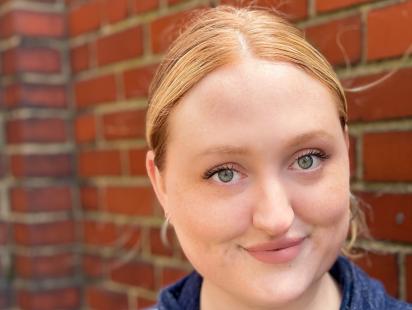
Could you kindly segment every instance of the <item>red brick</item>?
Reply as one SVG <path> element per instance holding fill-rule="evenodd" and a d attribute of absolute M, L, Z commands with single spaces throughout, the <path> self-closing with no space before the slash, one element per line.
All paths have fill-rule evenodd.
<path fill-rule="evenodd" d="M 97 42 L 97 61 L 99 65 L 105 65 L 120 61 L 130 59 L 139 56 L 143 53 L 143 36 L 142 27 L 138 26 L 118 33 L 113 34 L 109 36 L 101 38 Z"/>
<path fill-rule="evenodd" d="M 130 309 L 128 303 L 128 296 L 124 293 L 118 293 L 106 290 L 102 288 L 93 287 L 89 287 L 86 291 L 86 296 L 87 304 L 91 309 L 108 310 L 118 309 L 121 310 L 126 310 Z"/>
<path fill-rule="evenodd" d="M 141 236 L 141 229 L 135 225 L 124 225 L 118 227 L 118 233 L 119 241 L 121 241 L 119 245 L 123 248 L 130 250 L 135 250 L 141 248 L 142 241 Z"/>
<path fill-rule="evenodd" d="M 33 224 L 14 224 L 14 232 L 15 242 L 19 245 L 41 245 L 62 244 L 73 243 L 75 240 L 75 227 L 74 222 L 69 220 L 63 221 L 55 221 L 51 223 Z"/>
<path fill-rule="evenodd" d="M 355 262 L 370 275 L 375 278 L 381 281 L 384 285 L 389 294 L 398 299 L 398 270 L 397 259 L 395 255 L 389 254 L 377 254 L 369 253 L 361 259 L 357 259 Z"/>
<path fill-rule="evenodd" d="M 60 289 L 50 289 L 46 291 L 37 291 L 19 290 L 17 293 L 17 299 L 19 307 L 26 310 L 52 310 L 59 309 L 63 310 L 76 309 L 82 308 L 80 306 L 80 293 L 79 289 L 75 288 L 64 288 Z"/>
<path fill-rule="evenodd" d="M 5 91 L 3 86 L 0 90 L 0 108 L 3 109 L 4 109 L 5 105 L 4 98 L 6 97 L 5 95 Z"/>
<path fill-rule="evenodd" d="M 8 229 L 8 223 L 0 222 L 0 245 L 5 245 L 7 243 L 8 239 L 8 234 L 9 236 Z"/>
<path fill-rule="evenodd" d="M 15 263 L 16 273 L 19 277 L 26 278 L 39 278 L 62 277 L 68 277 L 74 275 L 75 269 L 75 256 L 72 254 L 65 253 L 63 254 L 59 254 L 47 256 L 36 256 L 16 255 L 14 259 L 15 259 Z"/>
<path fill-rule="evenodd" d="M 316 10 L 320 12 L 323 12 L 327 11 L 340 9 L 369 2 L 371 2 L 371 0 L 336 0 L 332 1 L 328 0 L 317 0 L 316 3 Z"/>
<path fill-rule="evenodd" d="M 107 114 L 103 116 L 103 132 L 105 139 L 112 140 L 116 139 L 139 138 L 143 138 L 145 133 L 145 110 L 135 110 L 131 111 L 124 111 Z"/>
<path fill-rule="evenodd" d="M 86 115 L 82 115 L 76 118 L 75 123 L 75 131 L 76 141 L 80 143 L 93 142 L 96 138 L 96 119 L 94 115 L 90 114 Z"/>
<path fill-rule="evenodd" d="M 72 172 L 72 163 L 71 156 L 66 154 L 35 154 L 31 155 L 13 155 L 11 158 L 11 169 L 14 176 L 19 177 L 67 177 L 71 176 Z"/>
<path fill-rule="evenodd" d="M 85 177 L 90 176 L 117 175 L 121 174 L 121 162 L 120 155 L 119 151 L 113 150 L 95 150 L 93 151 L 86 151 L 79 154 L 78 169 L 79 175 Z"/>
<path fill-rule="evenodd" d="M 34 47 L 30 48 L 26 48 L 10 49 L 4 52 L 1 58 L 2 62 L 2 72 L 6 75 L 24 72 L 53 73 L 57 73 L 61 71 L 61 58 L 59 52 L 53 49 L 40 47 Z"/>
<path fill-rule="evenodd" d="M 144 1 L 138 0 L 134 0 L 133 3 L 133 11 L 136 13 L 140 13 L 149 11 L 157 9 L 159 5 L 158 0 L 148 0 Z"/>
<path fill-rule="evenodd" d="M 156 300 L 153 300 L 147 299 L 143 297 L 138 297 L 137 300 L 137 305 L 138 309 L 146 309 L 151 307 L 155 305 L 156 304 Z"/>
<path fill-rule="evenodd" d="M 37 119 L 31 118 L 33 119 L 19 119 L 11 120 L 6 123 L 6 132 L 7 142 L 12 144 L 17 143 L 41 143 L 60 142 L 64 142 L 67 140 L 66 125 L 64 120 L 56 118 Z"/>
<path fill-rule="evenodd" d="M 78 72 L 89 68 L 90 66 L 90 56 L 89 45 L 85 44 L 72 48 L 70 52 L 71 67 L 73 71 L 73 72 L 77 73 Z"/>
<path fill-rule="evenodd" d="M 19 85 L 14 84 L 9 86 L 5 88 L 4 101 L 7 107 L 21 106 L 36 107 L 61 108 L 66 107 L 67 105 L 65 88 L 62 86 L 29 85 L 18 84 Z"/>
<path fill-rule="evenodd" d="M 0 21 L 0 38 L 3 38 L 8 37 L 14 34 L 15 33 L 14 18 L 15 14 L 16 16 L 16 12 L 11 11 L 1 16 Z M 0 1 L 0 6 L 2 2 L 3 1 Z"/>
<path fill-rule="evenodd" d="M 283 12 L 288 15 L 291 20 L 296 20 L 301 19 L 307 17 L 308 13 L 308 1 L 306 0 L 296 0 L 286 1 L 278 0 L 274 2 L 278 5 L 277 6 L 276 8 L 282 12 Z"/>
<path fill-rule="evenodd" d="M 412 48 L 412 31 L 406 31 L 406 29 L 410 29 L 412 22 L 412 1 L 410 0 L 403 3 L 382 8 L 370 11 L 367 21 L 368 26 L 367 37 L 367 59 L 372 60 L 403 55 L 407 50 Z M 410 49 L 408 53 L 412 52 Z"/>
<path fill-rule="evenodd" d="M 101 3 L 103 3 L 99 0 L 95 0 L 93 1 L 89 1 L 75 8 L 70 11 L 68 16 L 69 28 L 69 32 L 71 36 L 75 36 L 84 33 L 96 30 L 100 27 L 102 10 Z"/>
<path fill-rule="evenodd" d="M 117 227 L 111 222 L 98 222 L 89 220 L 83 222 L 84 242 L 87 244 L 105 246 L 115 246 L 118 239 Z"/>
<path fill-rule="evenodd" d="M 111 275 L 111 279 L 116 282 L 129 285 L 146 288 L 147 289 L 155 289 L 154 280 L 154 270 L 152 265 L 146 263 L 134 262 L 130 262 L 124 264 L 119 267 L 112 270 Z"/>
<path fill-rule="evenodd" d="M 127 15 L 128 13 L 128 0 L 105 0 L 103 4 L 103 16 L 104 18 L 107 22 L 112 23 L 123 20 Z"/>
<path fill-rule="evenodd" d="M 353 16 L 351 17 L 345 18 L 306 28 L 305 32 L 309 40 L 313 43 L 315 47 L 319 49 L 332 64 L 336 65 L 345 63 L 345 54 L 350 62 L 352 63 L 360 60 L 361 52 L 361 24 L 359 16 Z M 338 42 L 340 42 L 344 50 L 343 52 L 340 48 Z"/>
<path fill-rule="evenodd" d="M 162 277 L 161 286 L 163 287 L 171 284 L 177 281 L 187 275 L 189 273 L 185 270 L 175 268 L 165 267 L 163 268 L 162 269 Z"/>
<path fill-rule="evenodd" d="M 352 136 L 349 137 L 350 145 L 349 151 L 350 163 L 350 171 L 351 177 L 355 177 L 356 173 L 356 156 L 357 152 L 356 147 L 356 138 Z"/>
<path fill-rule="evenodd" d="M 291 0 L 287 1 L 281 0 L 222 0 L 221 3 L 226 4 L 233 5 L 237 7 L 247 7 L 251 5 L 256 5 L 262 7 L 266 7 L 271 9 L 273 8 L 285 14 L 288 19 L 292 20 L 296 20 L 301 19 L 307 16 L 308 12 L 308 5 L 307 0 Z M 179 0 L 169 0 L 169 4 L 171 2 L 175 3 Z"/>
<path fill-rule="evenodd" d="M 135 175 L 146 175 L 146 170 L 145 161 L 147 149 L 134 149 L 129 151 L 129 164 L 130 174 Z"/>
<path fill-rule="evenodd" d="M 82 264 L 84 273 L 88 276 L 91 277 L 97 277 L 102 276 L 104 275 L 105 265 L 103 258 L 96 256 L 89 255 L 85 254 L 87 255 L 83 255 L 82 260 L 83 258 Z"/>
<path fill-rule="evenodd" d="M 8 172 L 8 165 L 6 165 L 5 160 L 5 155 L 4 157 L 1 153 L 0 156 L 0 177 L 1 177 L 5 176 Z"/>
<path fill-rule="evenodd" d="M 156 20 L 150 25 L 151 41 L 151 48 L 154 53 L 160 53 L 165 51 L 176 37 L 179 33 L 179 30 L 183 27 L 189 12 L 185 11 L 171 15 L 165 16 Z"/>
<path fill-rule="evenodd" d="M 6 12 L 6 14 L 2 14 L 1 18 L 0 19 L 0 38 L 4 38 L 13 35 L 15 31 L 15 27 L 14 22 L 16 13 L 21 12 L 19 11 L 16 10 L 12 11 Z M 0 0 L 0 5 L 5 2 L 10 0 Z"/>
<path fill-rule="evenodd" d="M 377 239 L 384 240 L 388 240 L 404 242 L 412 242 L 412 235 L 407 232 L 412 232 L 412 194 L 398 194 L 376 193 L 362 193 L 360 196 L 363 200 L 371 206 L 371 213 L 368 219 L 368 223 L 372 236 Z"/>
<path fill-rule="evenodd" d="M 155 198 L 153 192 L 150 188 L 134 187 L 110 187 L 105 189 L 106 201 L 106 211 L 114 213 L 121 213 L 131 215 L 136 215 L 147 216 L 152 214 L 155 202 Z"/>
<path fill-rule="evenodd" d="M 167 238 L 169 242 L 169 245 L 164 245 L 161 239 L 161 233 L 160 229 L 156 229 L 154 228 L 150 230 L 150 250 L 153 255 L 168 256 L 173 256 L 173 233 L 172 229 L 169 229 L 167 234 Z"/>
<path fill-rule="evenodd" d="M 371 181 L 412 181 L 412 167 L 411 163 L 412 153 L 412 131 L 407 131 L 403 132 L 395 132 L 373 133 L 365 134 L 363 142 L 364 179 Z"/>
<path fill-rule="evenodd" d="M 154 75 L 157 65 L 151 65 L 144 67 L 130 70 L 125 72 L 123 76 L 125 97 L 129 98 L 132 97 L 145 97 L 148 95 L 148 91 L 150 83 Z"/>
<path fill-rule="evenodd" d="M 86 106 L 115 100 L 117 95 L 115 76 L 111 75 L 107 75 L 81 81 L 75 83 L 75 87 L 76 103 L 78 107 L 84 107 Z"/>
<path fill-rule="evenodd" d="M 409 256 L 406 256 L 406 295 L 406 300 L 410 303 L 412 303 L 412 255 L 407 255 Z"/>
<path fill-rule="evenodd" d="M 21 187 L 19 188 L 12 188 L 10 191 L 10 201 L 12 210 L 18 212 L 27 212 L 50 211 L 66 211 L 71 210 L 72 206 L 71 189 L 68 187 L 39 187 L 25 188 Z"/>
<path fill-rule="evenodd" d="M 98 192 L 96 188 L 90 187 L 81 187 L 80 190 L 80 199 L 81 205 L 84 210 L 87 210 L 94 211 L 99 209 L 99 205 Z"/>
<path fill-rule="evenodd" d="M 400 70 L 389 78 L 369 89 L 357 93 L 347 92 L 348 96 L 349 116 L 349 121 L 371 121 L 387 119 L 391 119 L 412 116 L 412 107 L 409 103 L 412 93 L 412 89 L 410 86 L 412 82 L 412 68 Z M 369 84 L 383 77 L 386 74 L 379 74 L 370 76 L 360 77 L 345 81 L 346 88 L 356 87 Z"/>
<path fill-rule="evenodd" d="M 8 13 L 0 18 L 0 37 L 8 37 L 14 35 L 22 35 L 32 37 L 34 36 L 39 37 L 52 37 L 56 38 L 64 36 L 65 32 L 65 25 L 64 18 L 62 14 L 39 12 L 22 11 L 16 10 L 18 11 L 12 11 Z"/>

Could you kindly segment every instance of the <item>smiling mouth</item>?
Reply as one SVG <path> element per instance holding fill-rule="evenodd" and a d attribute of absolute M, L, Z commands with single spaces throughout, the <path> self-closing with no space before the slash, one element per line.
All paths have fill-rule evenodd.
<path fill-rule="evenodd" d="M 283 239 L 279 241 L 268 242 L 259 244 L 249 247 L 244 249 L 255 259 L 261 262 L 269 264 L 278 264 L 287 263 L 295 259 L 301 251 L 302 248 L 305 241 L 306 237 L 301 238 L 289 239 Z"/>

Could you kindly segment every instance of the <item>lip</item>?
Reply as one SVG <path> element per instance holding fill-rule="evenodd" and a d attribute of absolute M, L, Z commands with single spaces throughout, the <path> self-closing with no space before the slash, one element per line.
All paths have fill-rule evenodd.
<path fill-rule="evenodd" d="M 247 247 L 245 249 L 252 257 L 262 262 L 270 264 L 278 264 L 287 263 L 293 260 L 297 257 L 300 252 L 306 237 L 301 237 L 299 238 L 284 238 L 276 240 L 258 244 Z"/>

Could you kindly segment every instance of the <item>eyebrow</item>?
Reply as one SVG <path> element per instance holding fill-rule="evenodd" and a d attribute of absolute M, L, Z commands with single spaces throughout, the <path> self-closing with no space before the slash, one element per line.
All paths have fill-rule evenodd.
<path fill-rule="evenodd" d="M 308 141 L 319 139 L 324 140 L 335 140 L 335 137 L 331 135 L 331 134 L 324 130 L 315 130 L 313 131 L 307 132 L 300 134 L 296 136 L 290 141 L 289 140 L 285 146 L 286 147 L 291 147 L 298 146 Z"/>
<path fill-rule="evenodd" d="M 316 130 L 314 131 L 306 132 L 298 135 L 293 138 L 284 145 L 285 148 L 292 148 L 300 145 L 309 141 L 318 139 L 327 140 L 333 140 L 335 139 L 332 135 L 327 132 L 323 130 Z M 251 153 L 251 150 L 247 147 L 231 145 L 216 145 L 218 146 L 213 146 L 200 153 L 197 154 L 197 156 L 204 156 L 217 154 L 240 155 L 245 155 Z"/>
<path fill-rule="evenodd" d="M 245 155 L 249 153 L 250 153 L 249 149 L 245 147 L 234 146 L 228 145 L 220 145 L 218 146 L 214 146 L 198 154 L 198 156 L 199 156 L 218 154 L 240 155 Z"/>

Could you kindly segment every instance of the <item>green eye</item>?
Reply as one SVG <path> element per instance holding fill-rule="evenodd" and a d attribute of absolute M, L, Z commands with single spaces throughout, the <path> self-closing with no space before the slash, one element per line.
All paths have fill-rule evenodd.
<path fill-rule="evenodd" d="M 300 157 L 297 162 L 300 168 L 303 169 L 308 169 L 312 167 L 313 163 L 313 159 L 311 155 L 307 155 Z"/>
<path fill-rule="evenodd" d="M 233 177 L 234 177 L 234 173 L 233 171 L 228 169 L 223 169 L 225 170 L 220 170 L 217 174 L 218 177 L 220 181 L 225 182 L 223 183 L 227 183 L 231 181 L 232 181 Z"/>

